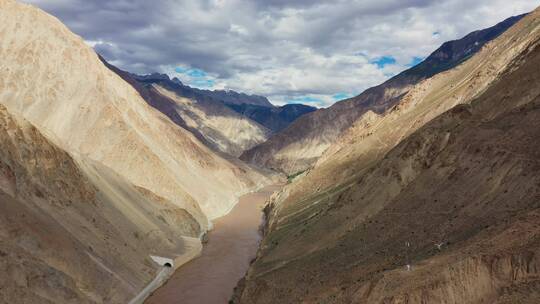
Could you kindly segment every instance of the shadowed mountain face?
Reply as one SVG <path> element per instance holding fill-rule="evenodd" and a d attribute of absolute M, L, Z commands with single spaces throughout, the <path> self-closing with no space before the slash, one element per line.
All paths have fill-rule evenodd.
<path fill-rule="evenodd" d="M 407 93 L 413 85 L 424 79 L 456 66 L 474 54 L 486 43 L 499 35 L 524 16 L 516 16 L 508 19 L 492 27 L 472 33 L 458 40 L 448 42 L 444 44 L 421 63 L 403 72 L 380 85 L 369 89 L 356 97 L 338 102 L 328 108 L 315 111 L 301 117 L 284 130 L 275 134 L 267 141 L 245 152 L 241 157 L 245 161 L 284 172 L 290 175 L 307 169 L 315 162 L 332 143 L 362 115 L 367 112 L 381 113 L 393 106 L 399 101 L 401 96 Z"/>
<path fill-rule="evenodd" d="M 240 105 L 234 104 L 226 104 L 235 111 L 255 121 L 269 129 L 273 132 L 278 132 L 284 129 L 301 116 L 316 110 L 317 108 L 301 104 L 289 104 L 278 107 L 264 107 L 245 103 Z"/>
<path fill-rule="evenodd" d="M 269 218 L 264 239 L 256 260 L 237 290 L 234 303 L 463 303 L 467 304 L 492 303 L 537 303 L 540 295 L 540 155 L 535 144 L 540 138 L 540 8 L 525 17 L 462 64 L 424 80 L 410 88 L 397 105 L 382 113 L 369 112 L 358 120 L 333 144 L 307 173 L 297 178 L 275 197 L 266 211 Z"/>

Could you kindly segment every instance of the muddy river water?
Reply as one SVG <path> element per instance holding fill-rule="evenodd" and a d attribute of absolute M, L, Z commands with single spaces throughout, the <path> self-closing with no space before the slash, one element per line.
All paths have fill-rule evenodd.
<path fill-rule="evenodd" d="M 204 247 L 201 256 L 180 267 L 171 277 L 166 284 L 154 292 L 145 303 L 152 304 L 226 304 L 232 295 L 234 288 L 239 280 L 243 277 L 249 266 L 250 261 L 254 258 L 261 238 L 258 229 L 262 222 L 262 207 L 273 192 L 279 190 L 281 186 L 268 186 L 259 191 L 242 196 L 237 204 L 230 213 L 214 221 L 214 229 L 208 234 L 208 242 Z"/>

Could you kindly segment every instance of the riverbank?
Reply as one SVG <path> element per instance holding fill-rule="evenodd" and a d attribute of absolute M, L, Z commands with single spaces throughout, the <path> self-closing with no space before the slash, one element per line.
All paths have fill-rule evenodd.
<path fill-rule="evenodd" d="M 152 304 L 171 304 L 227 303 L 230 298 L 237 283 L 244 275 L 248 268 L 251 260 L 255 257 L 261 237 L 259 231 L 259 227 L 262 223 L 262 209 L 265 203 L 275 191 L 279 190 L 282 186 L 268 186 L 258 191 L 241 196 L 235 207 L 226 215 L 214 221 L 214 229 L 208 233 L 208 241 L 199 257 L 189 262 L 177 270 L 165 284 L 151 295 L 145 303 Z"/>

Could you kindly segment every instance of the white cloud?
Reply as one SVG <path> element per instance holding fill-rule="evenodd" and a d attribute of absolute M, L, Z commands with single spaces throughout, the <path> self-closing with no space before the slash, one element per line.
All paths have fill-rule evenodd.
<path fill-rule="evenodd" d="M 28 0 L 62 19 L 71 29 L 82 36 L 109 60 L 123 68 L 136 73 L 168 72 L 189 84 L 205 83 L 201 79 L 175 73 L 175 67 L 195 68 L 206 72 L 206 77 L 215 88 L 224 88 L 268 96 L 273 102 L 282 103 L 305 99 L 322 106 L 332 104 L 335 94 L 357 94 L 406 68 L 415 57 L 425 57 L 445 41 L 459 38 L 472 31 L 490 26 L 508 17 L 533 10 L 540 3 L 530 0 L 448 0 L 444 1 L 426 0 L 352 0 L 318 1 L 298 0 L 294 1 L 276 0 L 209 0 L 193 1 L 157 0 L 153 1 L 139 0 Z M 397 62 L 379 69 L 371 61 L 384 56 L 392 56 Z"/>

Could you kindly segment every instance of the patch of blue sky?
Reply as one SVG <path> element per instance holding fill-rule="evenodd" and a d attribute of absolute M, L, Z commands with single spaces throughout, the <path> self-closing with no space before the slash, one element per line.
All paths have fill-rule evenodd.
<path fill-rule="evenodd" d="M 176 67 L 175 70 L 177 73 L 184 74 L 188 71 L 190 70 L 187 68 L 180 67 Z"/>
<path fill-rule="evenodd" d="M 184 74 L 191 77 L 197 78 L 206 77 L 207 75 L 208 74 L 204 71 L 200 69 L 192 68 L 176 67 L 175 70 L 177 73 Z"/>
<path fill-rule="evenodd" d="M 207 73 L 202 70 L 198 69 L 191 69 L 185 73 L 191 77 L 199 78 L 202 77 L 206 77 L 207 75 Z"/>
<path fill-rule="evenodd" d="M 334 100 L 335 101 L 343 100 L 349 98 L 353 96 L 352 94 L 340 92 L 333 95 L 332 97 Z"/>
<path fill-rule="evenodd" d="M 210 77 L 205 71 L 196 68 L 176 67 L 174 72 L 184 75 L 181 80 L 188 85 L 200 88 L 213 88 L 215 84 L 215 80 Z"/>
<path fill-rule="evenodd" d="M 211 79 L 197 78 L 199 79 L 191 79 L 188 84 L 198 87 L 210 88 L 213 87 L 215 85 L 215 81 Z"/>
<path fill-rule="evenodd" d="M 380 57 L 370 61 L 370 63 L 375 64 L 376 64 L 379 69 L 381 69 L 388 65 L 396 64 L 396 60 L 394 57 L 390 56 L 383 56 L 381 57 Z"/>
<path fill-rule="evenodd" d="M 322 102 L 322 100 L 318 98 L 310 96 L 297 96 L 295 97 L 289 98 L 287 101 L 287 103 L 318 103 Z"/>

